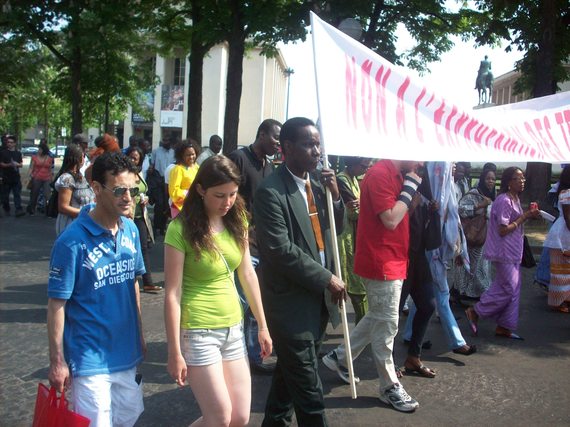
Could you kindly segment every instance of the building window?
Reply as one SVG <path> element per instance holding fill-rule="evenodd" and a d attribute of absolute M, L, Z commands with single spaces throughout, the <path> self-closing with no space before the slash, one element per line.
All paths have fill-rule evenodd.
<path fill-rule="evenodd" d="M 183 58 L 176 58 L 175 60 L 174 75 L 174 79 L 173 84 L 175 85 L 184 86 L 185 82 L 185 59 Z"/>

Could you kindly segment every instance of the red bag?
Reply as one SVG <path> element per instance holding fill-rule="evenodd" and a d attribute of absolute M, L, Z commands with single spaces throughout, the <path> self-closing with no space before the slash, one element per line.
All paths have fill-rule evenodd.
<path fill-rule="evenodd" d="M 55 387 L 48 388 L 43 384 L 39 382 L 35 407 L 33 423 L 32 427 L 88 427 L 90 423 L 89 419 L 72 411 L 68 407 L 68 402 L 65 398 L 65 394 L 63 391 L 58 399 Z"/>

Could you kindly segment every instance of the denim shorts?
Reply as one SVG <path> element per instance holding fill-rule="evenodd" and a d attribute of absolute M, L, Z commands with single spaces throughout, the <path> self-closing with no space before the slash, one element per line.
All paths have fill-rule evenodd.
<path fill-rule="evenodd" d="M 181 329 L 181 351 L 187 365 L 192 366 L 205 366 L 214 364 L 223 361 L 237 360 L 246 356 L 247 352 L 246 350 L 242 322 L 233 326 L 219 329 Z"/>

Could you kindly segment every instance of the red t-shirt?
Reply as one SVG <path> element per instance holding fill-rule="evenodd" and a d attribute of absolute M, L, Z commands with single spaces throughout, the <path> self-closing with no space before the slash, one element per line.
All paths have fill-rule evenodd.
<path fill-rule="evenodd" d="M 354 268 L 354 272 L 362 277 L 375 280 L 397 280 L 406 278 L 408 259 L 409 235 L 409 217 L 407 212 L 402 220 L 394 230 L 390 230 L 384 226 L 378 214 L 392 208 L 396 203 L 402 188 L 403 180 L 401 173 L 394 166 L 390 160 L 381 160 L 368 171 L 361 185 L 360 210 L 358 222 Z"/>

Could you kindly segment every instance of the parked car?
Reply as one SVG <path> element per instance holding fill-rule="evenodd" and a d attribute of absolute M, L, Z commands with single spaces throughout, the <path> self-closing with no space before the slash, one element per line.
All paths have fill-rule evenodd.
<path fill-rule="evenodd" d="M 58 145 L 56 146 L 51 148 L 50 150 L 54 157 L 62 157 L 64 156 L 67 145 Z"/>
<path fill-rule="evenodd" d="M 39 149 L 37 146 L 29 146 L 27 147 L 23 147 L 21 151 L 23 156 L 31 156 L 36 155 Z"/>

